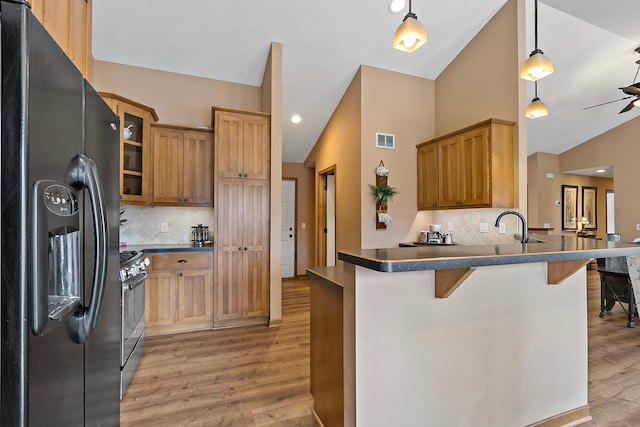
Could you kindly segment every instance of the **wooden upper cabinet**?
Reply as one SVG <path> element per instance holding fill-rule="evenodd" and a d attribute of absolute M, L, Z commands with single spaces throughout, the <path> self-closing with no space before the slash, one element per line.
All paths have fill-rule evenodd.
<path fill-rule="evenodd" d="M 489 132 L 489 127 L 487 126 L 463 134 L 461 138 L 462 142 L 462 153 L 461 164 L 463 173 L 460 174 L 460 198 L 465 204 L 474 205 L 491 205 L 491 192 Z"/>
<path fill-rule="evenodd" d="M 496 119 L 491 119 L 418 145 L 418 210 L 459 208 L 496 207 L 514 207 L 514 169 L 513 128 L 514 123 Z M 433 187 L 437 184 L 437 195 Z M 437 178 L 433 175 L 437 169 Z"/>
<path fill-rule="evenodd" d="M 185 203 L 209 206 L 213 204 L 213 140 L 211 132 L 185 132 L 183 137 L 184 147 L 183 196 Z"/>
<path fill-rule="evenodd" d="M 30 0 L 32 11 L 80 71 L 87 80 L 91 81 L 92 76 L 93 60 L 91 50 L 91 43 L 92 33 L 91 22 L 92 4 L 90 0 Z"/>
<path fill-rule="evenodd" d="M 461 167 L 462 145 L 461 141 L 459 137 L 454 137 L 443 141 L 437 145 L 439 190 L 439 206 L 444 207 L 451 207 L 460 204 L 461 196 Z"/>
<path fill-rule="evenodd" d="M 189 128 L 165 125 L 154 125 L 153 130 L 153 177 L 152 202 L 155 205 L 213 206 L 213 152 L 212 133 Z"/>
<path fill-rule="evenodd" d="M 155 204 L 161 203 L 172 204 L 177 204 L 182 201 L 182 185 L 183 163 L 183 138 L 181 133 L 167 129 L 160 129 L 153 127 L 153 191 L 152 202 Z"/>
<path fill-rule="evenodd" d="M 216 138 L 215 147 L 215 154 L 217 171 L 215 175 L 219 178 L 261 179 L 265 180 L 269 179 L 270 167 L 270 134 L 269 115 L 265 113 L 247 113 L 224 109 L 214 108 L 214 125 Z"/>
<path fill-rule="evenodd" d="M 121 202 L 125 204 L 133 204 L 146 205 L 150 203 L 151 124 L 159 119 L 154 109 L 134 101 L 115 94 L 100 92 L 101 96 L 120 119 L 120 192 Z"/>
<path fill-rule="evenodd" d="M 433 208 L 438 206 L 438 175 L 437 152 L 437 145 L 433 144 L 418 148 L 418 170 L 424 172 L 418 175 L 418 209 L 421 210 Z"/>

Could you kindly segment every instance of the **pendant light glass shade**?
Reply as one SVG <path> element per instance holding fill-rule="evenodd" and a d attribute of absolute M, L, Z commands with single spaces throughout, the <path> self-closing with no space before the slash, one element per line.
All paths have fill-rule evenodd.
<path fill-rule="evenodd" d="M 548 114 L 548 109 L 545 103 L 540 100 L 539 98 L 535 97 L 529 105 L 526 110 L 525 114 L 526 118 L 535 119 L 549 115 Z"/>
<path fill-rule="evenodd" d="M 423 45 L 427 40 L 427 35 L 426 30 L 420 21 L 417 20 L 417 16 L 410 12 L 405 17 L 402 23 L 398 28 L 395 33 L 393 41 L 393 48 L 409 53 L 411 53 Z"/>
<path fill-rule="evenodd" d="M 535 47 L 528 59 L 523 64 L 521 68 L 520 75 L 521 78 L 529 81 L 536 81 L 553 73 L 554 69 L 553 65 L 550 59 L 546 56 L 543 53 L 538 47 L 538 0 L 534 0 L 534 35 Z"/>
<path fill-rule="evenodd" d="M 536 81 L 554 72 L 554 68 L 551 60 L 538 49 L 536 49 L 531 54 L 529 58 L 522 64 L 520 75 L 521 78 L 529 81 Z"/>

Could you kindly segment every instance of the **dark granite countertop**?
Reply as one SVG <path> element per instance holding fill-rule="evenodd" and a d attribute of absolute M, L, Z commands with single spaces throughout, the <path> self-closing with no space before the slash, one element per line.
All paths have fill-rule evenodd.
<path fill-rule="evenodd" d="M 342 261 L 382 272 L 396 272 L 463 268 L 483 266 L 586 259 L 593 258 L 604 258 L 631 255 L 640 255 L 640 245 L 629 243 L 617 243 L 572 236 L 560 236 L 546 235 L 541 237 L 540 242 L 523 244 L 519 242 L 500 244 L 408 247 L 377 249 L 343 250 L 338 252 L 338 258 Z"/>
<path fill-rule="evenodd" d="M 191 244 L 151 244 L 147 245 L 130 245 L 120 248 L 121 251 L 135 251 L 147 253 L 160 252 L 172 252 L 209 251 L 213 251 L 213 245 L 198 246 L 194 246 Z"/>

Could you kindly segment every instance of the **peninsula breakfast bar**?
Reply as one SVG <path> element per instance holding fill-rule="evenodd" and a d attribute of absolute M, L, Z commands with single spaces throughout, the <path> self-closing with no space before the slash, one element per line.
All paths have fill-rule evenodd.
<path fill-rule="evenodd" d="M 534 426 L 576 425 L 590 420 L 587 396 L 587 343 L 586 266 L 591 259 L 640 254 L 640 246 L 567 236 L 545 236 L 543 242 L 488 245 L 347 250 L 338 252 L 343 266 L 310 268 L 311 286 L 311 392 L 314 398 L 314 413 L 325 427 L 344 426 Z"/>

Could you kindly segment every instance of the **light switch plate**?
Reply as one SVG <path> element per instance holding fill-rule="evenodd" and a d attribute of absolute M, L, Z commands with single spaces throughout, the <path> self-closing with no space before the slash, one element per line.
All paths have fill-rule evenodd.
<path fill-rule="evenodd" d="M 301 224 L 301 229 L 306 229 L 306 223 L 304 222 L 302 223 Z"/>
<path fill-rule="evenodd" d="M 168 232 L 168 223 L 163 223 L 165 222 L 161 223 L 161 232 L 164 233 Z"/>
<path fill-rule="evenodd" d="M 505 234 L 506 232 L 506 224 L 504 223 L 500 223 L 499 226 L 499 233 L 501 234 Z"/>
<path fill-rule="evenodd" d="M 640 231 L 640 224 L 636 224 L 636 230 L 639 231 Z"/>
<path fill-rule="evenodd" d="M 488 223 L 480 223 L 480 232 L 483 233 L 488 233 Z"/>

